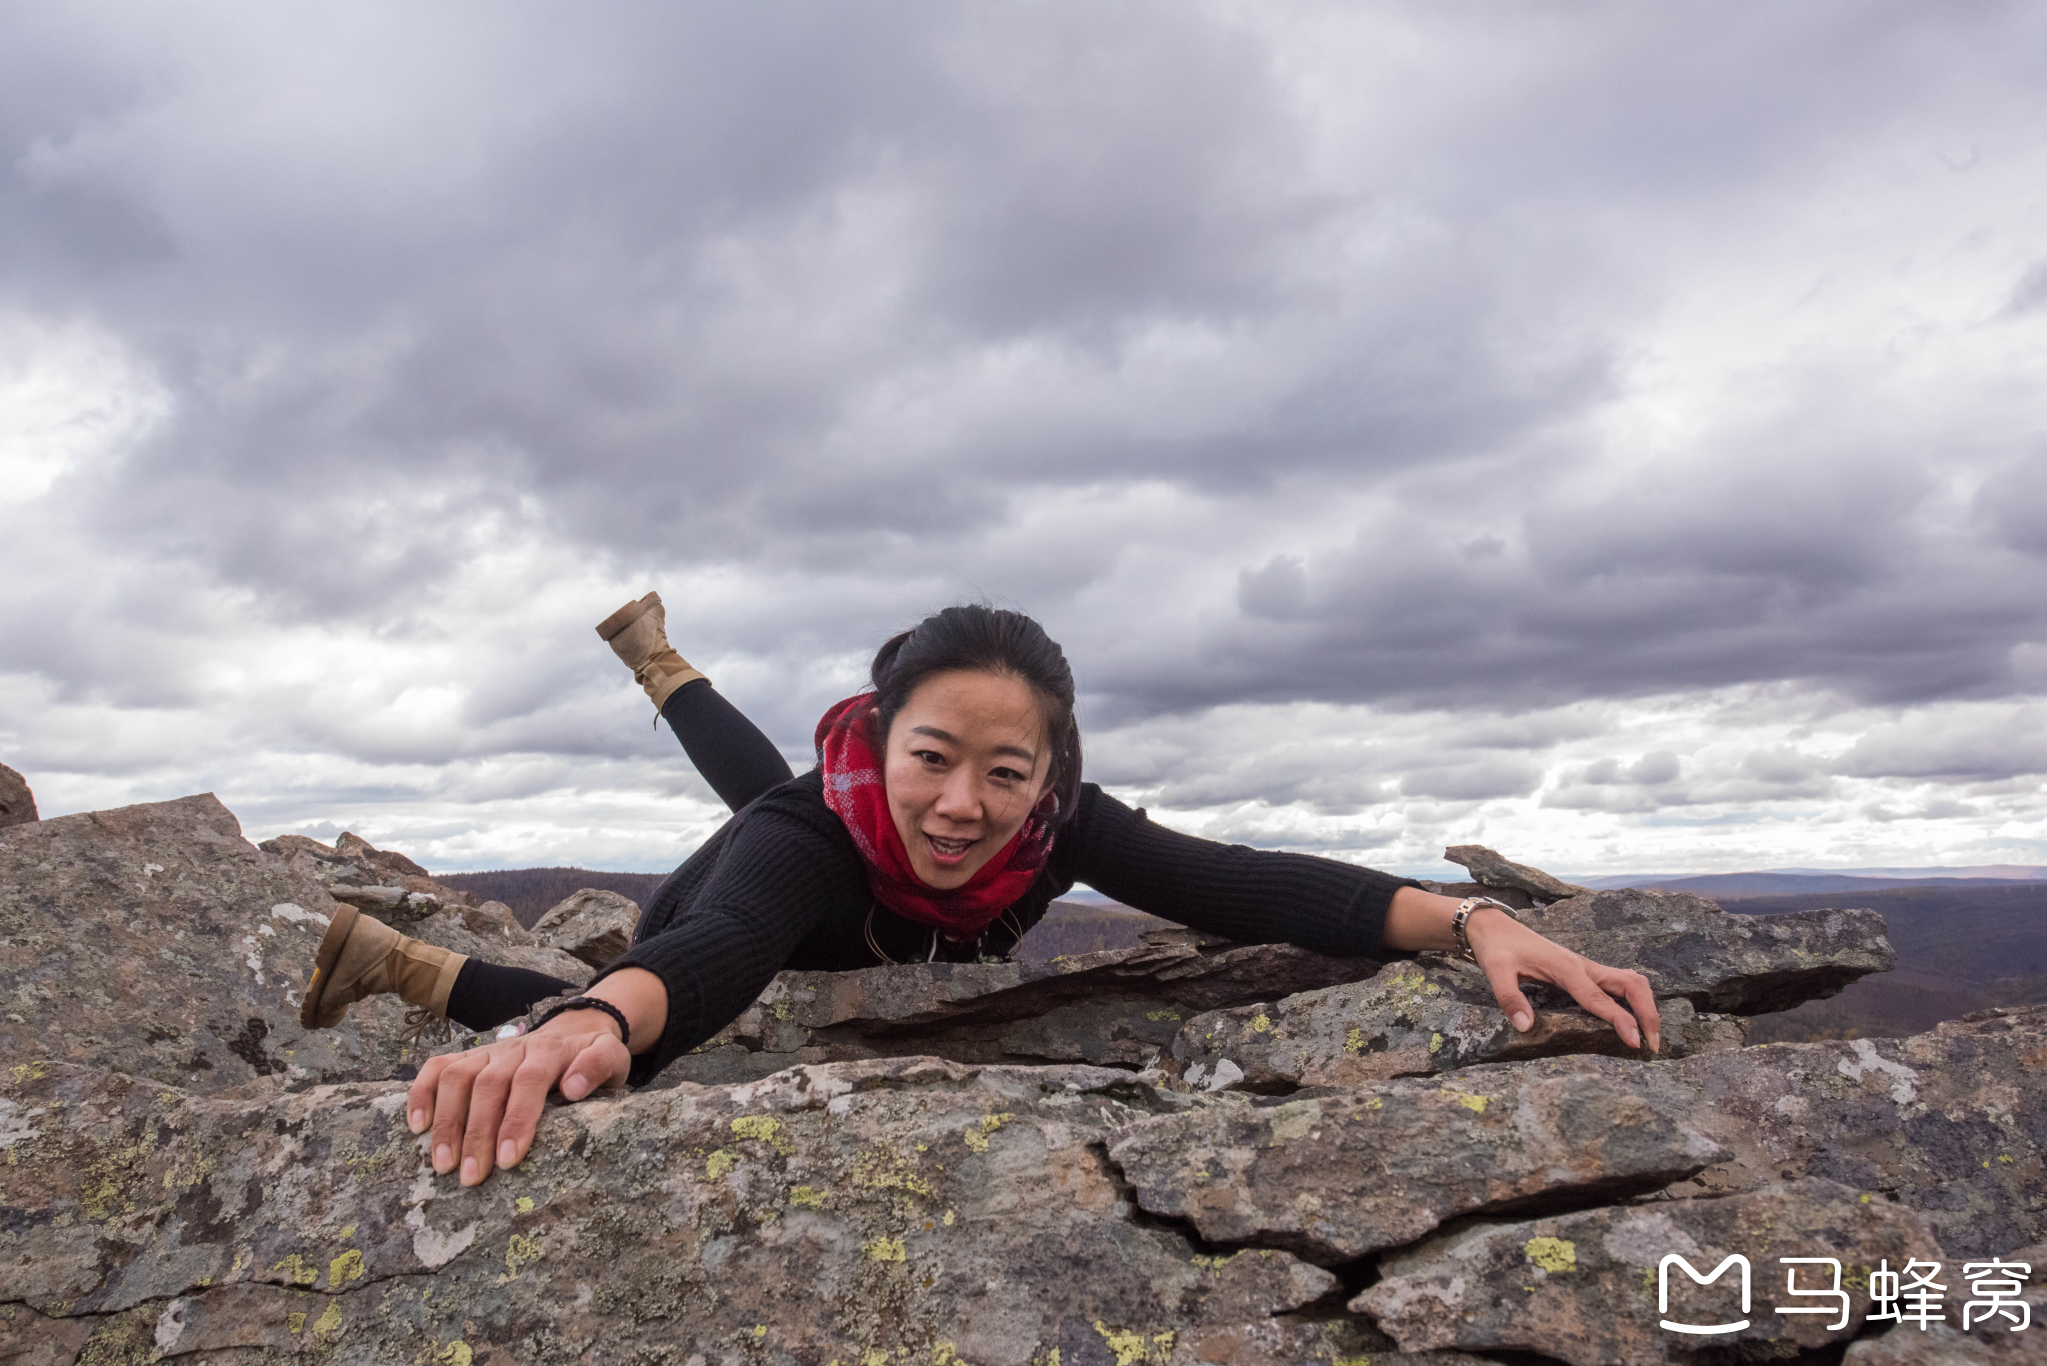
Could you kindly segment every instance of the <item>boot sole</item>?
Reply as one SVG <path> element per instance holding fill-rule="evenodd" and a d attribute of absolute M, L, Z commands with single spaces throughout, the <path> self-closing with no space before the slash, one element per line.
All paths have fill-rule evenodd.
<path fill-rule="evenodd" d="M 356 907 L 341 902 L 317 951 L 313 975 L 309 981 L 301 1008 L 301 1026 L 307 1029 L 315 1029 L 327 983 L 331 980 L 334 967 L 361 913 Z"/>
<path fill-rule="evenodd" d="M 658 592 L 651 592 L 642 598 L 619 609 L 594 628 L 602 639 L 608 642 L 618 635 L 647 612 L 661 605 Z"/>

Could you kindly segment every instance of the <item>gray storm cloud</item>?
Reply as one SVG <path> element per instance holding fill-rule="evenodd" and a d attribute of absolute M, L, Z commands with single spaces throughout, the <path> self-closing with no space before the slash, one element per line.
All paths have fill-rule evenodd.
<path fill-rule="evenodd" d="M 1076 660 L 1101 777 L 1262 840 L 1417 857 L 1449 822 L 1625 819 L 1683 808 L 1839 801 L 1963 817 L 2047 848 L 2032 790 L 1985 808 L 1906 788 L 2028 776 L 2047 666 L 2047 462 L 2035 375 L 2047 335 L 2036 227 L 2047 114 L 2047 16 L 2026 4 L 1753 6 L 1279 7 L 1138 3 L 1105 8 L 938 5 L 348 7 L 333 11 L 31 4 L 0 18 L 0 321 L 14 329 L 4 444 L 19 492 L 0 512 L 21 567 L 0 592 L 0 751 L 86 800 L 218 782 L 283 826 L 357 811 L 420 832 L 510 822 L 552 857 L 647 861 L 609 813 L 628 800 L 706 797 L 657 757 L 587 631 L 620 597 L 661 585 L 688 640 L 793 756 L 882 635 L 944 601 L 984 595 L 1040 614 Z M 2004 708 L 2021 742 L 1999 747 L 1982 708 Z"/>

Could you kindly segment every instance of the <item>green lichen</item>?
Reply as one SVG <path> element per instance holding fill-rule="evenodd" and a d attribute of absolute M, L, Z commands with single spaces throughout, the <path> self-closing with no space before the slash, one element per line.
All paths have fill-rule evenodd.
<path fill-rule="evenodd" d="M 434 1361 L 442 1366 L 472 1366 L 474 1352 L 462 1339 L 457 1339 L 439 1350 L 434 1357 Z"/>
<path fill-rule="evenodd" d="M 513 1234 L 509 1237 L 505 1259 L 507 1278 L 517 1276 L 522 1268 L 539 1260 L 543 1254 L 544 1248 L 541 1238 Z"/>
<path fill-rule="evenodd" d="M 880 1237 L 863 1245 L 863 1253 L 869 1259 L 878 1262 L 890 1262 L 901 1263 L 906 1261 L 906 1253 L 903 1241 L 896 1238 Z"/>
<path fill-rule="evenodd" d="M 795 1207 L 821 1210 L 825 1207 L 823 1192 L 817 1188 L 809 1185 L 799 1185 L 791 1189 L 789 1203 Z"/>
<path fill-rule="evenodd" d="M 1459 1094 L 1456 1098 L 1456 1103 L 1476 1113 L 1483 1114 L 1487 1108 L 1489 1101 L 1487 1097 L 1480 1095 Z"/>
<path fill-rule="evenodd" d="M 1252 1018 L 1250 1022 L 1250 1030 L 1255 1033 L 1264 1033 L 1270 1031 L 1272 1027 L 1272 1022 L 1269 1016 L 1261 1012 Z"/>
<path fill-rule="evenodd" d="M 350 1249 L 331 1261 L 328 1276 L 329 1290 L 338 1289 L 350 1280 L 362 1278 L 365 1274 L 363 1254 L 358 1250 Z"/>
<path fill-rule="evenodd" d="M 977 1124 L 968 1126 L 963 1135 L 964 1144 L 973 1152 L 984 1153 L 989 1150 L 990 1144 L 988 1136 L 1015 1117 L 1011 1112 L 985 1115 Z"/>
<path fill-rule="evenodd" d="M 1439 1032 L 1433 1032 L 1430 1039 L 1429 1050 L 1431 1055 L 1438 1053 L 1441 1049 L 1445 1040 L 1443 1035 Z"/>
<path fill-rule="evenodd" d="M 930 1185 L 922 1179 L 901 1154 L 884 1142 L 863 1152 L 853 1160 L 851 1174 L 852 1184 L 861 1187 L 898 1190 L 926 1198 L 932 1198 L 934 1193 Z"/>
<path fill-rule="evenodd" d="M 535 1201 L 530 1197 L 522 1196 L 516 1198 L 514 1203 L 516 1212 L 520 1214 L 529 1214 L 535 1209 Z"/>
<path fill-rule="evenodd" d="M 1527 1260 L 1544 1270 L 1553 1274 L 1573 1272 L 1577 1269 L 1575 1242 L 1542 1235 L 1529 1239 L 1524 1245 L 1524 1252 Z"/>
<path fill-rule="evenodd" d="M 316 1339 L 338 1332 L 342 1326 L 342 1317 L 339 1299 L 331 1299 L 323 1315 L 311 1325 Z"/>
<path fill-rule="evenodd" d="M 718 1181 L 736 1165 L 737 1155 L 727 1149 L 718 1149 L 708 1155 L 705 1165 L 705 1180 L 710 1181 Z"/>
<path fill-rule="evenodd" d="M 779 1153 L 786 1155 L 794 1152 L 794 1145 L 784 1136 L 782 1122 L 772 1116 L 742 1116 L 730 1121 L 730 1129 L 737 1137 L 766 1143 Z"/>
<path fill-rule="evenodd" d="M 1353 1026 L 1347 1032 L 1343 1046 L 1345 1050 L 1353 1054 L 1362 1054 L 1365 1050 L 1365 1040 L 1360 1028 Z"/>
<path fill-rule="evenodd" d="M 1153 1363 L 1165 1363 L 1170 1356 L 1176 1337 L 1175 1333 L 1169 1331 L 1153 1335 L 1148 1341 L 1141 1332 L 1111 1329 L 1098 1319 L 1093 1325 L 1115 1358 L 1116 1366 L 1149 1366 Z"/>
<path fill-rule="evenodd" d="M 301 1310 L 287 1313 L 286 1324 L 288 1334 L 295 1337 L 300 1335 L 303 1331 L 307 1314 Z"/>
<path fill-rule="evenodd" d="M 320 1273 L 316 1264 L 307 1261 L 301 1254 L 291 1253 L 271 1268 L 271 1272 L 281 1274 L 286 1284 L 310 1286 L 318 1281 Z"/>

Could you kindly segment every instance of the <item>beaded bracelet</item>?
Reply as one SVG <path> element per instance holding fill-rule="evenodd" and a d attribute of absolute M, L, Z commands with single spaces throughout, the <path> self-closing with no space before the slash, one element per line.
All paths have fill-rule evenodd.
<path fill-rule="evenodd" d="M 564 1012 L 581 1009 L 593 1009 L 602 1011 L 616 1021 L 621 1031 L 621 1042 L 630 1050 L 630 1027 L 624 1014 L 617 1006 L 603 999 L 589 996 L 578 996 L 561 1003 L 549 1010 L 535 1025 L 535 1029 L 542 1027 Z"/>

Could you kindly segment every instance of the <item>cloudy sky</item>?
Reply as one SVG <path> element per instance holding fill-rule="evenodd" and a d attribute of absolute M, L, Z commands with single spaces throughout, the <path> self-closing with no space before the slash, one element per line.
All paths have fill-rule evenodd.
<path fill-rule="evenodd" d="M 2047 8 L 2027 3 L 1048 3 L 164 5 L 9 4 L 0 33 L 0 759 L 27 774 L 47 815 L 216 790 L 254 836 L 351 829 L 439 868 L 673 865 L 721 813 L 591 625 L 627 599 L 658 587 L 678 646 L 801 762 L 818 712 L 854 687 L 884 635 L 963 597 L 1029 610 L 1065 645 L 1081 682 L 1090 776 L 1186 830 L 1425 872 L 1466 839 L 1566 873 L 2047 861 Z"/>

